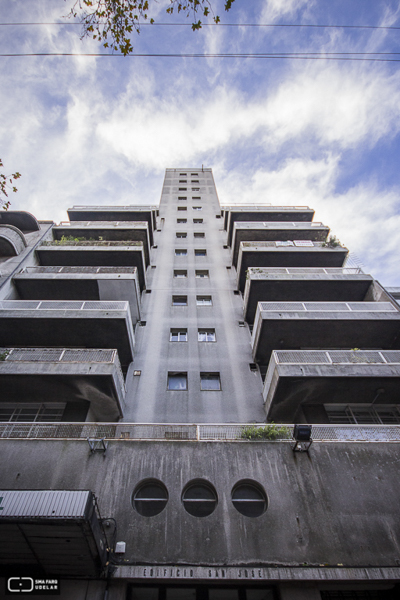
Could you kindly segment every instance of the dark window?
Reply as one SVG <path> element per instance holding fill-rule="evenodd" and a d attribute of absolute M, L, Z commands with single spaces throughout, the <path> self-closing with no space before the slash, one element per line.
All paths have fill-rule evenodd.
<path fill-rule="evenodd" d="M 202 480 L 189 483 L 184 490 L 182 496 L 182 501 L 186 511 L 193 516 L 198 517 L 205 517 L 210 515 L 215 510 L 218 501 L 215 489 L 210 483 Z"/>
<path fill-rule="evenodd" d="M 168 375 L 167 389 L 174 391 L 183 391 L 187 390 L 187 372 L 169 372 Z"/>
<path fill-rule="evenodd" d="M 193 223 L 198 224 L 199 224 L 203 223 L 203 219 L 201 218 L 194 218 L 193 221 Z"/>
<path fill-rule="evenodd" d="M 205 238 L 205 233 L 203 232 L 195 232 L 194 234 L 194 238 Z"/>
<path fill-rule="evenodd" d="M 202 296 L 198 295 L 200 296 L 196 296 L 196 304 L 199 306 L 211 306 L 212 304 L 212 297 L 210 296 Z"/>
<path fill-rule="evenodd" d="M 195 277 L 198 278 L 209 278 L 209 271 L 207 270 L 196 270 L 195 273 Z"/>
<path fill-rule="evenodd" d="M 139 484 L 132 495 L 132 504 L 135 510 L 141 515 L 147 517 L 152 517 L 162 512 L 166 505 L 168 500 L 168 493 L 166 487 L 160 481 L 146 481 L 146 482 Z"/>
<path fill-rule="evenodd" d="M 176 232 L 176 238 L 185 238 L 187 237 L 187 233 L 185 232 Z"/>
<path fill-rule="evenodd" d="M 265 493 L 261 486 L 256 481 L 243 481 L 236 484 L 233 489 L 231 496 L 234 507 L 243 515 L 249 517 L 259 517 L 267 510 L 267 498 Z"/>
<path fill-rule="evenodd" d="M 172 296 L 172 305 L 175 306 L 186 306 L 187 304 L 187 296 L 179 295 L 176 295 Z"/>
<path fill-rule="evenodd" d="M 179 211 L 187 211 L 187 207 L 185 206 L 178 206 L 177 209 Z"/>
<path fill-rule="evenodd" d="M 200 373 L 200 377 L 201 389 L 203 391 L 220 391 L 221 389 L 220 374 L 216 372 L 210 373 L 202 372 L 204 373 Z"/>
<path fill-rule="evenodd" d="M 187 249 L 175 249 L 175 255 L 178 256 L 186 256 L 187 254 Z"/>
<path fill-rule="evenodd" d="M 187 276 L 187 270 L 174 270 L 174 278 L 186 278 Z"/>
<path fill-rule="evenodd" d="M 194 254 L 195 252 L 195 256 L 206 256 L 207 254 L 207 253 L 206 249 L 195 249 Z"/>
<path fill-rule="evenodd" d="M 177 223 L 181 223 L 182 224 L 187 223 L 187 219 L 185 218 L 177 218 Z"/>

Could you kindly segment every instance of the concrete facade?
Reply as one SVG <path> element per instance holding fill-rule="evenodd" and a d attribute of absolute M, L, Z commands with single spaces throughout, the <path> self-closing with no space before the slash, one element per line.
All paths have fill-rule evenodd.
<path fill-rule="evenodd" d="M 313 210 L 307 207 L 220 206 L 211 169 L 167 169 L 159 206 L 74 207 L 68 210 L 71 225 L 36 222 L 30 214 L 9 215 L 3 225 L 21 228 L 28 246 L 17 256 L 0 256 L 0 383 L 4 391 L 0 399 L 1 486 L 3 491 L 91 491 L 96 499 L 97 528 L 108 545 L 94 552 L 86 568 L 84 545 L 92 543 L 85 525 L 73 519 L 55 531 L 53 522 L 43 521 L 42 532 L 29 512 L 6 517 L 0 492 L 0 533 L 7 542 L 0 553 L 0 587 L 10 576 L 57 577 L 47 553 L 26 552 L 20 531 L 38 547 L 48 544 L 60 557 L 84 554 L 78 572 L 66 560 L 62 567 L 60 600 L 329 600 L 333 598 L 398 599 L 400 588 L 400 553 L 398 454 L 400 439 L 400 326 L 399 287 L 386 290 L 368 274 L 343 270 L 347 248 L 325 245 L 328 227 L 311 224 Z M 293 423 L 305 425 L 311 430 L 312 445 L 295 445 Z M 57 244 L 70 235 L 88 240 Z M 232 262 L 232 247 L 237 249 L 237 270 Z"/>

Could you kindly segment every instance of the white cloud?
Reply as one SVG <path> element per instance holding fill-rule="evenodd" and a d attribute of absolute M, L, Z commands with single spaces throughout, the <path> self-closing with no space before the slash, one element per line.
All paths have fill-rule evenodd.
<path fill-rule="evenodd" d="M 313 0 L 264 0 L 259 20 L 260 23 L 272 23 L 284 16 L 287 17 L 291 17 L 295 15 L 304 8 L 310 10 L 315 3 Z"/>

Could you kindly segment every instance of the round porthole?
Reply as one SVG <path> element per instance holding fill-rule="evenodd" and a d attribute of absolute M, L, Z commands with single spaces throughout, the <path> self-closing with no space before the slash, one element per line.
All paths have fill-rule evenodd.
<path fill-rule="evenodd" d="M 162 512 L 166 505 L 168 500 L 168 492 L 164 484 L 156 480 L 147 480 L 147 481 L 140 483 L 135 489 L 132 496 L 132 504 L 135 510 L 141 515 L 147 517 L 152 517 Z"/>
<path fill-rule="evenodd" d="M 197 517 L 205 517 L 210 515 L 216 508 L 218 501 L 216 490 L 209 482 L 202 480 L 196 480 L 189 483 L 185 488 L 182 495 L 182 500 L 185 510 L 191 515 Z"/>
<path fill-rule="evenodd" d="M 268 503 L 266 494 L 261 485 L 254 481 L 248 480 L 238 482 L 233 488 L 231 496 L 233 504 L 237 511 L 243 515 L 249 517 L 259 517 L 266 511 Z"/>

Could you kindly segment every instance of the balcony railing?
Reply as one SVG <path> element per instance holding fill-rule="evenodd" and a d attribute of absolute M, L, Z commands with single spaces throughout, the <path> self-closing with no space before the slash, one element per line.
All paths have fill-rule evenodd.
<path fill-rule="evenodd" d="M 400 364 L 400 350 L 383 350 L 379 351 L 371 350 L 339 350 L 325 351 L 313 350 L 297 350 L 295 351 L 287 350 L 281 351 L 274 351 L 273 356 L 276 363 L 283 364 L 307 364 L 311 365 L 334 364 Z"/>
<path fill-rule="evenodd" d="M 129 307 L 129 303 L 126 301 L 50 301 L 20 300 L 5 300 L 0 302 L 0 309 L 7 310 L 89 310 L 128 311 Z"/>
<path fill-rule="evenodd" d="M 247 428 L 265 428 L 269 425 L 240 424 L 236 425 L 222 424 L 207 424 L 203 425 L 189 424 L 150 424 L 128 423 L 45 423 L 1 422 L 0 427 L 0 438 L 17 439 L 63 439 L 80 440 L 90 438 L 104 438 L 108 440 L 127 440 L 138 441 L 142 440 L 165 441 L 222 441 L 248 443 L 255 443 L 244 438 Z M 400 425 L 312 425 L 312 438 L 314 442 L 400 442 Z M 262 439 L 256 441 L 267 442 L 280 442 L 288 443 L 293 441 L 292 435 L 293 425 L 284 424 L 276 427 L 285 428 L 284 433 L 280 434 L 278 439 Z"/>
<path fill-rule="evenodd" d="M 98 246 L 102 247 L 117 246 L 141 246 L 144 244 L 142 242 L 130 240 L 113 241 L 85 240 L 80 241 L 66 240 L 55 240 L 53 241 L 46 241 L 42 242 L 41 247 L 46 246 L 52 246 L 56 247 L 65 246 Z"/>
<path fill-rule="evenodd" d="M 60 224 L 55 227 L 57 228 L 70 227 L 73 229 L 78 229 L 82 227 L 89 227 L 93 226 L 95 228 L 105 227 L 111 229 L 115 227 L 134 228 L 140 227 L 147 226 L 147 221 L 124 221 L 121 220 L 117 221 L 61 221 Z"/>
<path fill-rule="evenodd" d="M 364 312 L 368 311 L 375 312 L 397 312 L 396 308 L 389 302 L 303 302 L 259 302 L 260 311 L 267 312 L 346 312 L 350 311 L 355 312 Z"/>
<path fill-rule="evenodd" d="M 77 266 L 29 266 L 22 269 L 20 273 L 61 273 L 70 274 L 77 273 L 75 274 L 83 273 L 106 274 L 122 273 L 127 274 L 135 274 L 138 268 L 134 267 L 115 267 Z"/>
<path fill-rule="evenodd" d="M 289 268 L 279 267 L 249 267 L 248 271 L 251 278 L 261 278 L 264 276 L 279 274 L 291 274 L 295 275 L 300 274 L 311 274 L 342 275 L 347 275 L 364 274 L 362 268 L 358 267 L 328 267 L 324 268 L 320 267 L 293 267 Z"/>

